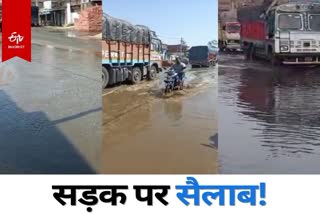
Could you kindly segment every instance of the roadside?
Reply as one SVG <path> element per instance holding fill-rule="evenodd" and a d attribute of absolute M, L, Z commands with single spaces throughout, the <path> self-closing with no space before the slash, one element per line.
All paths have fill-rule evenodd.
<path fill-rule="evenodd" d="M 0 112 L 2 116 L 0 122 L 0 173 L 70 174 L 89 174 L 98 172 L 100 162 L 101 140 L 101 77 L 100 73 L 101 67 L 101 55 L 89 54 L 84 52 L 96 51 L 100 50 L 100 44 L 95 41 L 75 38 L 70 38 L 65 35 L 66 31 L 56 31 L 45 28 L 32 28 L 32 63 L 27 62 L 17 57 L 0 64 Z"/>
<path fill-rule="evenodd" d="M 32 45 L 46 46 L 45 47 L 61 49 L 71 51 L 79 51 L 85 53 L 90 53 L 100 55 L 101 51 L 101 45 L 100 41 L 99 34 L 93 33 L 74 31 L 74 27 L 42 27 L 36 28 L 32 28 Z M 2 36 L 0 33 L 0 43 L 2 43 Z M 56 36 L 51 36 L 54 34 Z"/>

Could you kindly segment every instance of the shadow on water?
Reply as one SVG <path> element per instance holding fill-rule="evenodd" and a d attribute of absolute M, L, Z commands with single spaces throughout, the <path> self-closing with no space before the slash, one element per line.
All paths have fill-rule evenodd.
<path fill-rule="evenodd" d="M 55 125 L 62 122 L 80 117 L 95 111 L 99 111 L 101 109 L 96 109 L 58 120 L 54 121 L 50 121 L 48 117 L 42 112 L 26 112 L 19 108 L 11 98 L 2 90 L 0 90 L 0 163 L 0 173 L 11 174 L 92 174 L 97 173 L 64 135 Z"/>

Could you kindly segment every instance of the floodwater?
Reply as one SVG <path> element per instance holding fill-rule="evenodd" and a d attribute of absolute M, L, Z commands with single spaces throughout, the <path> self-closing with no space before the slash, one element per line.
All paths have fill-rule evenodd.
<path fill-rule="evenodd" d="M 219 76 L 219 151 L 220 173 L 237 173 L 241 174 L 252 173 L 288 174 L 303 173 L 320 173 L 320 95 L 320 67 L 314 67 L 282 66 L 272 69 L 268 63 L 263 61 L 253 62 L 244 61 L 242 55 L 222 55 L 220 61 Z"/>
<path fill-rule="evenodd" d="M 168 96 L 163 96 L 161 92 L 163 73 L 157 81 L 145 82 L 138 85 L 125 85 L 103 90 L 103 100 L 104 118 L 103 123 L 104 137 L 102 149 L 102 173 L 128 174 L 132 173 L 149 174 L 179 174 L 183 173 L 202 174 L 212 174 L 217 173 L 217 119 L 216 112 L 217 68 L 201 69 L 187 70 L 187 88 L 182 91 L 176 91 Z"/>
<path fill-rule="evenodd" d="M 0 64 L 0 173 L 47 174 L 89 174 L 98 172 L 100 162 L 101 136 L 101 120 L 102 116 L 101 101 L 101 58 L 91 54 L 85 54 L 68 48 L 73 46 L 87 48 L 97 49 L 94 42 L 80 42 L 83 40 L 70 40 L 60 35 L 58 39 L 56 34 L 48 34 L 45 29 L 40 28 L 33 32 L 33 43 L 39 38 L 54 45 L 69 46 L 65 49 L 32 44 L 32 63 L 15 58 Z"/>

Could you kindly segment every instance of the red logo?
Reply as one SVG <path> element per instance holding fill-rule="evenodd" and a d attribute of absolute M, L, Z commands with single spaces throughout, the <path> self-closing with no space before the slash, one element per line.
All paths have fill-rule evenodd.
<path fill-rule="evenodd" d="M 31 0 L 19 0 L 19 6 L 15 1 L 9 0 L 2 0 L 2 61 L 5 61 L 17 56 L 28 61 L 31 61 Z M 19 14 L 18 19 L 16 14 Z"/>

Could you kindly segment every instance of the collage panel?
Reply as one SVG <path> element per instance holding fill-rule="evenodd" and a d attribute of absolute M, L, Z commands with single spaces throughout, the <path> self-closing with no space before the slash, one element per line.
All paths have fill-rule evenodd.
<path fill-rule="evenodd" d="M 104 0 L 103 4 L 102 65 L 104 88 L 102 93 L 103 117 L 102 173 L 115 174 L 212 174 L 218 173 L 217 150 L 218 144 L 217 111 L 217 45 L 218 33 L 217 29 L 218 7 L 218 2 L 209 0 L 193 1 L 188 3 L 182 0 L 171 1 L 167 0 L 161 1 L 161 9 L 158 1 L 137 0 L 133 2 L 126 0 Z"/>
<path fill-rule="evenodd" d="M 79 1 L 55 1 L 32 0 L 31 3 L 32 63 L 27 62 L 17 57 L 0 63 L 0 174 L 93 174 L 99 172 L 100 167 L 101 129 L 102 112 L 101 107 L 101 45 L 100 41 L 101 35 L 101 23 L 102 11 L 101 2 L 97 1 L 82 5 Z M 0 45 L 2 45 L 2 34 L 0 34 Z M 2 25 L 2 15 L 0 19 Z"/>
<path fill-rule="evenodd" d="M 320 75 L 319 71 L 320 57 L 320 5 L 318 1 L 258 0 L 219 0 L 219 139 L 221 143 L 219 147 L 219 153 L 220 173 L 225 174 L 311 174 L 320 173 L 319 163 L 320 159 L 320 130 L 319 109 Z"/>

